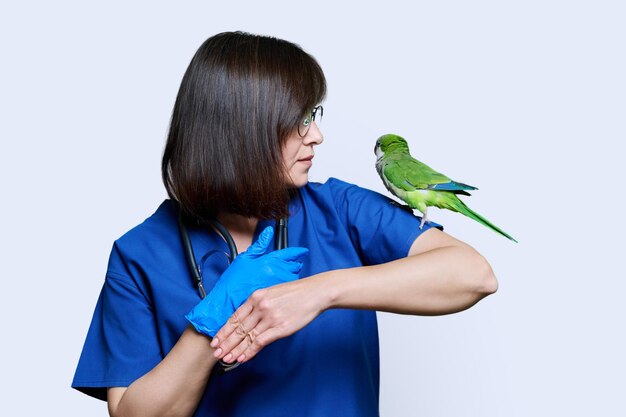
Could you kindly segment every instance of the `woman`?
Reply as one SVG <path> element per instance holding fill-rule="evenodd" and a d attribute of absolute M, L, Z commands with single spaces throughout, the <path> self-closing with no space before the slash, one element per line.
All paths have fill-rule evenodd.
<path fill-rule="evenodd" d="M 280 39 L 229 31 L 209 38 L 197 51 L 181 81 L 163 159 L 163 179 L 169 195 L 153 215 L 114 242 L 104 284 L 72 386 L 99 399 L 107 400 L 110 416 L 372 416 L 378 415 L 379 367 L 376 310 L 415 315 L 448 314 L 466 309 L 497 289 L 497 282 L 487 261 L 470 246 L 443 232 L 443 226 L 428 221 L 420 230 L 420 218 L 398 207 L 382 195 L 332 178 L 323 184 L 307 182 L 315 147 L 324 139 L 315 121 L 326 93 L 326 81 L 317 61 L 296 45 Z M 189 234 L 208 295 L 202 301 L 190 277 L 177 228 L 179 210 L 189 219 Z M 227 249 L 223 240 L 208 223 L 215 218 L 225 226 L 239 249 L 249 248 L 228 265 L 221 253 Z M 270 250 L 274 220 L 289 216 L 289 249 Z M 220 376 L 216 371 L 218 362 L 241 365 Z"/>

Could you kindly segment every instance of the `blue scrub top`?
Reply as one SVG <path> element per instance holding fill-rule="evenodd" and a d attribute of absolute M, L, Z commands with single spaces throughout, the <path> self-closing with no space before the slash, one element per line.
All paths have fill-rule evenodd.
<path fill-rule="evenodd" d="M 188 324 L 184 317 L 200 300 L 186 263 L 177 228 L 177 210 L 174 202 L 166 199 L 153 215 L 114 242 L 105 279 L 71 387 L 106 401 L 106 387 L 127 386 L 157 365 L 170 351 Z M 379 351 L 376 312 L 367 310 L 332 309 L 324 312 L 297 333 L 266 346 L 250 361 L 223 375 L 212 375 L 194 416 L 346 416 L 379 416 Z M 439 224 L 429 221 L 419 230 L 420 219 L 379 193 L 332 178 L 323 184 L 310 182 L 290 201 L 289 245 L 309 248 L 310 252 L 301 272 L 301 278 L 330 270 L 382 263 L 405 257 L 415 239 L 431 227 L 444 228 Z M 223 269 L 213 263 L 216 250 L 228 252 L 225 242 L 213 231 L 190 227 L 189 231 L 198 264 L 202 270 L 205 287 L 209 292 Z M 259 221 L 254 240 L 263 229 L 274 221 Z"/>

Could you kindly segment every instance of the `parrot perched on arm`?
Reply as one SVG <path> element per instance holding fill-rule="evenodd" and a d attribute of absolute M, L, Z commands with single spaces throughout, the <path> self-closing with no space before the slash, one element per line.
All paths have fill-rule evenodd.
<path fill-rule="evenodd" d="M 427 207 L 433 206 L 458 212 L 477 221 L 513 241 L 517 243 L 514 238 L 465 205 L 457 196 L 457 194 L 472 195 L 465 190 L 476 190 L 477 188 L 469 185 L 454 181 L 411 156 L 405 138 L 392 134 L 386 134 L 377 139 L 374 151 L 376 155 L 376 169 L 386 187 L 391 193 L 405 202 L 413 209 L 419 210 L 423 215 L 420 226 L 420 230 L 426 221 Z"/>

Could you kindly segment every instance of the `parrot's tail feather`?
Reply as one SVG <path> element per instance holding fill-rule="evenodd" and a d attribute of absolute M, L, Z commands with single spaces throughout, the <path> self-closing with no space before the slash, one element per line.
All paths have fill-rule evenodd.
<path fill-rule="evenodd" d="M 452 209 L 466 216 L 471 218 L 488 227 L 500 234 L 517 243 L 519 242 L 508 234 L 493 224 L 485 218 L 472 210 L 459 199 L 455 198 L 451 205 L 452 205 Z"/>
<path fill-rule="evenodd" d="M 478 190 L 478 188 L 470 185 L 454 181 L 452 181 L 465 189 Z"/>
<path fill-rule="evenodd" d="M 450 191 L 457 195 L 460 194 L 468 196 L 472 196 L 471 195 L 469 192 L 461 190 L 456 190 L 454 191 Z"/>
<path fill-rule="evenodd" d="M 445 191 L 471 190 L 478 190 L 478 188 L 473 186 L 453 181 L 448 182 L 430 185 L 427 188 L 429 189 Z"/>

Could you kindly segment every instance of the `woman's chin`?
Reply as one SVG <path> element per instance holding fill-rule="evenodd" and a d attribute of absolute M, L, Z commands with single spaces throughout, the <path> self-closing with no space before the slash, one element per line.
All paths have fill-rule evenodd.
<path fill-rule="evenodd" d="M 309 182 L 308 175 L 300 175 L 302 176 L 291 177 L 290 187 L 299 188 L 304 186 Z"/>

